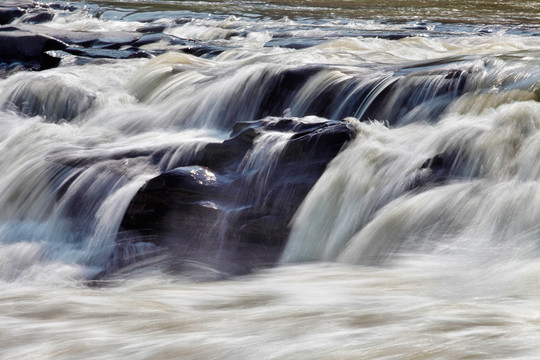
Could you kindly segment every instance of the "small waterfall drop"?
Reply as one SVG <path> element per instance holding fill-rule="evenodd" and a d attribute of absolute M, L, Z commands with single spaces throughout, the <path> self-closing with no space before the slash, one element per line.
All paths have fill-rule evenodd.
<path fill-rule="evenodd" d="M 283 257 L 284 262 L 327 260 L 338 260 L 356 263 L 377 263 L 399 250 L 408 251 L 424 247 L 427 242 L 443 244 L 462 238 L 486 237 L 496 244 L 525 236 L 533 242 L 539 214 L 534 199 L 538 196 L 537 171 L 531 171 L 530 156 L 538 153 L 537 133 L 540 123 L 538 102 L 526 101 L 486 109 L 477 116 L 448 114 L 435 125 L 415 124 L 389 130 L 379 123 L 359 124 L 359 135 L 347 149 L 336 158 L 304 202 L 295 219 L 291 236 Z"/>
<path fill-rule="evenodd" d="M 272 132 L 268 132 L 256 137 L 253 148 L 248 151 L 242 160 L 238 167 L 238 171 L 246 176 L 250 184 L 246 184 L 246 187 L 252 188 L 250 196 L 254 198 L 248 202 L 259 203 L 264 200 L 263 196 L 270 176 L 272 176 L 276 166 L 284 150 L 294 133 Z"/>
<path fill-rule="evenodd" d="M 65 1 L 1 0 L 0 15 L 0 359 L 156 359 L 218 360 L 271 359 L 540 359 L 540 225 L 540 0 L 378 1 L 322 0 L 299 1 L 163 0 Z"/>

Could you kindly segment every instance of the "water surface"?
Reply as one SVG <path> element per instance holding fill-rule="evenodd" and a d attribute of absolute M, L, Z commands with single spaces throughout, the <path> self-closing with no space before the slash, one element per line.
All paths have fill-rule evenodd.
<path fill-rule="evenodd" d="M 540 356 L 539 257 L 540 169 L 540 3 L 533 1 L 273 1 L 118 1 L 74 3 L 75 11 L 59 10 L 45 26 L 66 31 L 131 32 L 149 26 L 163 26 L 162 33 L 185 42 L 155 42 L 142 46 L 154 54 L 151 58 L 83 62 L 67 56 L 56 69 L 12 72 L 0 81 L 0 283 L 0 357 L 7 359 L 172 359 L 530 359 Z M 356 130 L 356 136 L 330 164 L 301 205 L 290 226 L 290 236 L 278 264 L 236 277 L 203 263 L 192 263 L 193 271 L 173 272 L 159 258 L 119 272 L 97 284 L 88 282 L 110 267 L 123 215 L 140 186 L 160 173 L 191 162 L 204 144 L 226 140 L 234 123 L 268 116 L 291 116 L 306 122 L 329 120 L 344 121 Z M 260 138 L 237 171 L 259 171 L 256 188 L 262 188 L 291 135 L 270 133 Z M 305 74 L 303 82 L 293 84 L 285 98 L 267 96 L 276 79 L 292 73 Z M 143 240 L 125 250 L 135 255 L 155 252 L 155 246 Z M 248 195 L 257 202 L 262 195 L 256 192 Z"/>

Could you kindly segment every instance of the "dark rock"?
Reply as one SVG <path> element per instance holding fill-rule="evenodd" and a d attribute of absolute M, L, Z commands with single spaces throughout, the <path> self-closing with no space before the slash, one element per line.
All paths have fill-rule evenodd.
<path fill-rule="evenodd" d="M 179 25 L 187 24 L 188 23 L 192 21 L 194 19 L 190 18 L 179 18 L 175 20 L 175 23 Z"/>
<path fill-rule="evenodd" d="M 220 143 L 209 143 L 201 151 L 192 165 L 180 167 L 164 173 L 148 181 L 133 198 L 124 216 L 117 241 L 119 248 L 142 238 L 169 252 L 171 269 L 184 270 L 190 264 L 197 263 L 215 269 L 222 274 L 239 274 L 275 264 L 282 252 L 289 232 L 288 224 L 301 202 L 318 179 L 328 163 L 354 135 L 354 130 L 348 122 L 289 118 L 267 118 L 260 120 L 235 124 L 231 137 Z M 267 153 L 264 143 L 259 143 L 264 134 L 287 134 L 279 152 Z M 263 160 L 261 164 L 247 168 L 243 165 L 249 156 L 261 156 Z"/>
<path fill-rule="evenodd" d="M 20 0 L 3 0 L 0 4 L 0 25 L 8 24 L 14 20 L 24 15 L 28 9 L 35 7 L 34 1 Z"/>
<path fill-rule="evenodd" d="M 201 153 L 200 158 L 200 163 L 210 168 L 225 172 L 229 168 L 236 168 L 243 157 L 252 146 L 255 138 L 261 134 L 256 127 L 246 127 L 240 131 L 233 133 L 230 138 L 220 143 L 211 143 L 207 145 Z"/>
<path fill-rule="evenodd" d="M 21 23 L 15 26 L 0 26 L 0 60 L 6 62 L 21 62 L 25 67 L 47 69 L 58 66 L 66 52 L 79 58 L 78 63 L 84 63 L 92 59 L 115 59 L 149 58 L 154 55 L 149 52 L 130 45 L 140 40 L 141 34 L 137 32 L 80 32 L 64 30 L 59 30 L 40 25 L 33 25 Z M 48 16 L 45 12 L 37 13 L 42 21 Z M 63 51 L 49 53 L 50 50 Z"/>
<path fill-rule="evenodd" d="M 67 48 L 67 44 L 51 36 L 24 31 L 16 30 L 12 28 L 0 28 L 0 58 L 3 60 L 34 61 L 39 61 L 42 54 L 49 50 L 63 50 Z"/>
<path fill-rule="evenodd" d="M 16 7 L 12 8 L 2 8 L 4 7 L 0 8 L 0 25 L 3 25 L 8 24 L 15 19 L 20 17 L 26 12 Z"/>
<path fill-rule="evenodd" d="M 173 36 L 160 33 L 145 33 L 136 41 L 131 44 L 135 47 L 140 47 L 149 44 L 155 43 L 160 41 L 164 41 L 169 44 L 175 44 L 186 45 L 186 42 Z"/>
<path fill-rule="evenodd" d="M 404 29 L 408 30 L 412 30 L 427 31 L 428 29 L 428 28 L 425 24 L 423 25 L 419 24 L 415 24 L 415 25 L 404 27 Z"/>
<path fill-rule="evenodd" d="M 16 72 L 24 70 L 26 66 L 27 65 L 19 62 L 15 62 L 5 63 L 0 62 L 0 78 L 6 78 L 12 74 Z"/>
<path fill-rule="evenodd" d="M 33 24 L 37 24 L 50 21 L 54 18 L 54 13 L 49 11 L 39 11 L 41 12 L 31 13 L 26 16 L 21 20 L 25 23 Z"/>
<path fill-rule="evenodd" d="M 52 68 L 59 66 L 62 60 L 74 56 L 67 52 L 60 50 L 51 50 L 49 51 L 45 51 L 42 55 L 40 59 L 40 70 L 44 70 Z"/>
<path fill-rule="evenodd" d="M 371 88 L 382 87 L 382 89 L 366 108 L 360 120 L 371 119 L 384 119 L 391 125 L 395 125 L 406 119 L 406 115 L 414 109 L 418 109 L 423 106 L 422 116 L 426 120 L 435 120 L 455 98 L 463 94 L 469 74 L 468 70 L 454 69 L 438 69 L 414 71 L 414 68 L 405 74 L 388 79 L 383 79 L 370 85 Z M 364 92 L 358 99 L 363 99 Z"/>
<path fill-rule="evenodd" d="M 217 46 L 207 45 L 195 45 L 191 46 L 187 46 L 181 50 L 184 52 L 198 57 L 212 58 L 220 54 L 226 50 L 226 48 Z"/>
<path fill-rule="evenodd" d="M 165 25 L 148 25 L 137 29 L 136 31 L 142 33 L 150 33 L 154 34 L 157 33 L 161 33 L 168 27 Z"/>
<path fill-rule="evenodd" d="M 114 47 L 119 48 L 123 46 L 130 45 L 136 41 L 141 37 L 141 33 L 135 32 L 109 31 L 105 32 L 79 31 L 61 30 L 37 24 L 18 24 L 15 29 L 32 33 L 36 33 L 52 37 L 62 41 L 72 46 L 87 47 L 98 47 L 102 48 L 107 47 Z M 0 31 L 4 31 L 4 28 L 0 27 Z"/>
<path fill-rule="evenodd" d="M 431 187 L 441 185 L 453 180 L 461 180 L 469 178 L 473 178 L 479 176 L 481 171 L 480 162 L 472 159 L 464 152 L 457 148 L 449 148 L 443 152 L 425 160 L 413 177 L 408 187 L 409 190 L 420 190 Z"/>
<path fill-rule="evenodd" d="M 260 109 L 254 118 L 262 118 L 268 116 L 274 116 L 278 114 L 282 114 L 284 109 L 288 108 L 292 99 L 309 79 L 322 69 L 315 66 L 306 66 L 304 67 L 289 69 L 278 74 L 272 76 L 270 80 L 265 84 L 265 95 L 263 100 L 260 105 Z M 310 109 L 309 114 L 314 114 L 320 116 L 325 116 L 320 112 Z M 321 103 L 328 104 L 328 99 Z"/>
<path fill-rule="evenodd" d="M 293 37 L 275 36 L 263 46 L 268 47 L 279 47 L 299 50 L 315 46 L 329 40 L 326 38 L 303 38 Z"/>
<path fill-rule="evenodd" d="M 166 172 L 154 178 L 146 183 L 146 189 L 150 191 L 161 191 L 166 188 L 169 192 L 175 193 L 177 190 L 183 198 L 190 197 L 199 198 L 202 196 L 206 195 L 219 185 L 215 174 L 206 168 L 198 166 L 190 166 L 188 167 L 180 167 Z"/>
<path fill-rule="evenodd" d="M 201 212 L 215 213 L 214 209 L 204 205 L 206 199 L 216 192 L 223 181 L 218 180 L 217 176 L 207 168 L 199 166 L 189 166 L 177 168 L 162 174 L 148 181 L 131 202 L 130 209 L 124 218 L 122 225 L 126 229 L 132 230 L 137 228 L 143 232 L 147 229 L 159 225 L 168 210 L 174 208 L 177 212 L 194 211 L 198 217 Z M 159 226 L 170 226 L 170 224 L 162 224 Z M 181 221 L 179 218 L 176 222 Z"/>
<path fill-rule="evenodd" d="M 346 126 L 337 126 L 338 122 L 327 122 L 315 128 L 296 133 L 291 139 L 284 151 L 284 157 L 300 160 L 299 156 L 303 157 L 305 155 L 313 156 L 322 158 L 333 157 L 338 153 L 344 143 L 350 140 L 351 136 L 350 128 Z"/>
<path fill-rule="evenodd" d="M 149 58 L 153 56 L 147 52 L 143 50 L 137 49 L 133 49 L 119 50 L 103 48 L 79 48 L 69 47 L 64 50 L 70 54 L 80 56 L 92 58 L 119 59 L 144 58 Z"/>
<path fill-rule="evenodd" d="M 424 162 L 420 168 L 423 169 L 429 169 L 434 170 L 443 169 L 444 166 L 447 161 L 442 154 L 437 154 L 439 155 L 436 155 L 432 158 L 428 159 Z"/>
<path fill-rule="evenodd" d="M 447 153 L 442 153 L 434 156 L 434 157 L 428 159 L 420 166 L 421 175 L 417 176 L 411 186 L 411 189 L 429 186 L 444 183 L 451 178 L 453 166 L 456 160 L 456 154 L 451 155 Z"/>
<path fill-rule="evenodd" d="M 40 5 L 45 6 L 49 8 L 49 9 L 62 10 L 73 12 L 78 10 L 79 8 L 76 6 L 69 4 L 50 3 L 48 4 L 42 4 Z"/>

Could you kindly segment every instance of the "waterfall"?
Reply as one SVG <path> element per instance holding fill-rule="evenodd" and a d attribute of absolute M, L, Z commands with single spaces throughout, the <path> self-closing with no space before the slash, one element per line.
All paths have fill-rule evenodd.
<path fill-rule="evenodd" d="M 440 244 L 476 237 L 500 243 L 509 238 L 532 238 L 536 211 L 523 198 L 535 199 L 537 135 L 540 70 L 535 50 L 538 45 L 529 28 L 507 28 L 512 33 L 486 36 L 467 34 L 469 27 L 459 27 L 459 35 L 449 36 L 444 25 L 406 25 L 363 22 L 314 23 L 300 29 L 291 18 L 263 19 L 260 24 L 245 16 L 203 16 L 190 10 L 155 12 L 104 9 L 99 6 L 28 5 L 24 10 L 9 12 L 13 22 L 0 32 L 6 45 L 23 35 L 28 48 L 9 47 L 0 82 L 0 185 L 0 238 L 12 254 L 20 241 L 22 268 L 15 266 L 18 277 L 31 262 L 64 262 L 86 270 L 85 278 L 108 274 L 146 258 L 168 256 L 175 269 L 190 261 L 235 274 L 285 263 L 316 261 L 369 264 L 390 261 L 404 252 L 435 251 Z"/>
<path fill-rule="evenodd" d="M 49 0 L 1 0 L 0 11 L 0 359 L 277 359 L 540 359 L 539 297 L 540 257 L 540 1 L 390 1 L 312 0 L 308 1 L 140 0 L 73 2 Z"/>
<path fill-rule="evenodd" d="M 282 261 L 286 262 L 322 260 L 361 263 L 377 263 L 398 251 L 412 251 L 459 240 L 463 238 L 488 238 L 497 246 L 502 242 L 512 242 L 519 238 L 534 242 L 536 236 L 538 215 L 534 199 L 537 195 L 538 170 L 531 166 L 532 154 L 538 154 L 539 104 L 535 101 L 519 101 L 487 108 L 475 115 L 448 112 L 435 124 L 414 124 L 390 129 L 379 123 L 357 125 L 359 134 L 352 144 L 336 158 L 305 200 L 295 218 L 292 233 Z"/>

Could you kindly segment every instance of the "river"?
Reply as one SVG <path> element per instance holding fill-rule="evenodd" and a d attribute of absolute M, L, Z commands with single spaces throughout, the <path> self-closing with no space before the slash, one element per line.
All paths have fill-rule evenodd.
<path fill-rule="evenodd" d="M 91 51 L 75 46 L 60 53 L 60 64 L 40 71 L 14 63 L 0 65 L 0 359 L 532 359 L 540 357 L 540 1 L 405 1 L 291 0 L 259 1 L 125 1 L 56 2 L 48 9 L 52 18 L 38 25 L 42 32 L 103 34 Z M 146 40 L 112 48 L 103 40 L 136 33 Z M 137 201 L 156 201 L 152 220 L 141 220 Z M 172 178 L 192 181 L 181 190 L 170 184 L 173 194 L 155 194 Z M 249 141 L 238 160 L 231 160 L 238 150 L 224 145 L 243 143 Z M 321 137 L 332 129 L 350 137 Z M 323 140 L 294 143 L 304 135 Z M 9 24 L 23 27 L 24 17 Z"/>

